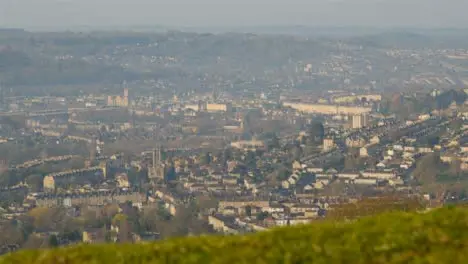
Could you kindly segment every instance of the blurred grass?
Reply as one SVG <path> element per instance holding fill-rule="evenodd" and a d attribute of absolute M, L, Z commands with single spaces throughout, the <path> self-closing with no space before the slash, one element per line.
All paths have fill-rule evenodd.
<path fill-rule="evenodd" d="M 61 248 L 49 250 L 21 251 L 0 258 L 0 264 L 7 263 L 27 264 L 32 263 L 40 264 L 107 263 L 117 264 L 128 263 L 266 263 L 344 263 L 348 264 L 359 263 L 385 264 L 392 263 L 468 263 L 468 210 L 461 208 L 443 208 L 424 213 L 414 213 L 394 212 L 363 218 L 352 223 L 329 221 L 314 224 L 274 229 L 270 231 L 241 236 L 211 236 L 182 238 L 146 244 L 122 245 L 111 244 L 107 245 L 83 245 L 67 248 Z"/>

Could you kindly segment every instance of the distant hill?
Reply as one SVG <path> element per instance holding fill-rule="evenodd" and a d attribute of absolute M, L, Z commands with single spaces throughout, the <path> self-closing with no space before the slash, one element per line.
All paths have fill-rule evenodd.
<path fill-rule="evenodd" d="M 0 26 L 0 33 L 4 34 L 7 33 L 24 33 L 27 32 L 23 29 L 19 28 L 1 28 Z"/>
<path fill-rule="evenodd" d="M 24 53 L 20 51 L 16 51 L 11 49 L 12 48 L 5 47 L 7 48 L 0 47 L 0 72 L 4 70 L 16 70 L 30 65 L 30 58 Z"/>
<path fill-rule="evenodd" d="M 178 263 L 335 263 L 374 263 L 405 263 L 468 263 L 468 209 L 443 208 L 427 213 L 393 213 L 361 219 L 354 223 L 318 223 L 311 225 L 290 227 L 244 236 L 228 236 L 196 237 L 177 239 L 150 244 L 127 245 L 86 245 L 50 250 L 18 252 L 0 259 L 0 263 L 34 264 L 57 263 Z"/>

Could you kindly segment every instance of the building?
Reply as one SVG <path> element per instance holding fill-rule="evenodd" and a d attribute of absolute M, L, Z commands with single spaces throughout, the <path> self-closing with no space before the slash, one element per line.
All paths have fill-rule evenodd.
<path fill-rule="evenodd" d="M 82 242 L 87 244 L 98 243 L 105 243 L 105 239 L 106 231 L 101 228 L 96 228 L 91 230 L 89 229 L 87 230 L 82 232 Z"/>
<path fill-rule="evenodd" d="M 360 137 L 348 137 L 345 142 L 347 147 L 354 148 L 360 148 L 365 146 L 366 144 L 366 140 Z"/>
<path fill-rule="evenodd" d="M 215 231 L 227 234 L 238 234 L 239 232 L 233 224 L 234 221 L 233 218 L 229 218 L 225 216 L 221 215 L 212 215 L 208 216 L 208 222 L 212 227 Z"/>
<path fill-rule="evenodd" d="M 207 103 L 205 108 L 204 109 L 209 112 L 231 112 L 232 108 L 232 105 L 229 103 Z"/>
<path fill-rule="evenodd" d="M 335 146 L 334 140 L 331 138 L 325 138 L 323 141 L 323 151 L 328 151 L 332 150 Z"/>
<path fill-rule="evenodd" d="M 161 147 L 158 147 L 158 148 L 152 151 L 152 165 L 149 169 L 148 172 L 148 176 L 150 179 L 157 180 L 164 180 L 166 171 L 165 169 L 165 165 L 163 162 L 163 155 Z"/>
<path fill-rule="evenodd" d="M 186 104 L 185 107 L 186 110 L 198 111 L 202 111 L 203 107 L 202 108 L 203 103 L 199 104 Z"/>
<path fill-rule="evenodd" d="M 368 126 L 368 115 L 365 113 L 364 113 L 357 115 L 353 115 L 349 118 L 350 122 L 350 128 L 353 129 L 360 129 Z"/>
<path fill-rule="evenodd" d="M 129 176 L 125 173 L 120 173 L 122 174 L 118 174 L 115 178 L 116 178 L 117 186 L 120 188 L 130 188 L 130 183 L 128 177 Z"/>
<path fill-rule="evenodd" d="M 233 142 L 231 142 L 231 147 L 239 149 L 248 150 L 252 150 L 261 149 L 265 148 L 265 143 L 262 141 L 254 139 L 250 140 L 245 140 Z"/>
<path fill-rule="evenodd" d="M 377 136 L 373 136 L 369 141 L 369 144 L 372 145 L 379 144 L 380 142 L 380 137 L 376 135 Z"/>
<path fill-rule="evenodd" d="M 371 108 L 366 107 L 346 106 L 326 104 L 314 104 L 304 103 L 284 102 L 282 106 L 292 108 L 298 111 L 309 113 L 314 113 L 328 115 L 358 115 L 371 112 Z"/>
<path fill-rule="evenodd" d="M 129 89 L 125 87 L 123 91 L 123 96 L 118 95 L 116 96 L 108 96 L 107 100 L 107 104 L 108 106 L 117 107 L 128 107 L 129 105 Z"/>
<path fill-rule="evenodd" d="M 339 173 L 335 176 L 339 179 L 352 180 L 359 178 L 360 174 L 358 173 Z"/>
<path fill-rule="evenodd" d="M 365 147 L 361 147 L 359 150 L 359 153 L 360 157 L 367 157 L 369 156 L 367 147 L 363 146 Z"/>
<path fill-rule="evenodd" d="M 199 101 L 197 104 L 189 104 L 185 105 L 185 109 L 190 109 L 197 112 L 206 112 L 204 111 L 211 112 L 231 112 L 232 108 L 232 104 L 230 103 L 208 103 L 203 101 Z"/>
<path fill-rule="evenodd" d="M 361 174 L 362 178 L 371 178 L 381 180 L 388 180 L 393 179 L 397 177 L 395 173 L 391 172 L 375 171 L 362 171 Z"/>
<path fill-rule="evenodd" d="M 354 179 L 350 180 L 350 183 L 353 183 L 357 185 L 377 185 L 378 181 L 377 179 L 373 178 L 356 178 L 358 179 Z"/>
<path fill-rule="evenodd" d="M 103 168 L 99 167 L 93 167 L 89 168 L 75 170 L 70 170 L 57 173 L 53 173 L 48 175 L 44 177 L 43 181 L 43 185 L 44 191 L 49 192 L 54 192 L 58 188 L 66 188 L 74 184 L 78 185 L 91 184 L 99 182 L 103 179 L 105 174 Z"/>
<path fill-rule="evenodd" d="M 46 194 L 35 198 L 36 206 L 39 207 L 52 207 L 63 206 L 65 202 L 72 206 L 79 206 L 83 205 L 96 206 L 100 206 L 111 203 L 124 203 L 129 201 L 135 204 L 139 204 L 147 202 L 147 195 L 145 194 L 134 191 L 119 191 L 117 192 L 109 190 L 104 191 L 98 191 L 87 193 L 65 194 L 53 195 L 55 194 Z"/>
<path fill-rule="evenodd" d="M 223 209 L 227 207 L 242 208 L 249 206 L 262 208 L 271 206 L 270 205 L 270 201 L 266 200 L 253 200 L 256 198 L 253 198 L 249 199 L 245 199 L 241 201 L 220 201 L 218 204 L 218 211 L 222 211 Z"/>
<path fill-rule="evenodd" d="M 368 102 L 373 101 L 380 101 L 382 100 L 382 96 L 378 94 L 369 94 L 365 95 L 353 95 L 337 96 L 332 99 L 334 103 L 352 103 L 356 101 L 364 101 Z"/>
<path fill-rule="evenodd" d="M 433 89 L 431 93 L 432 98 L 433 97 L 436 97 L 440 95 L 441 93 L 441 91 L 437 89 Z"/>

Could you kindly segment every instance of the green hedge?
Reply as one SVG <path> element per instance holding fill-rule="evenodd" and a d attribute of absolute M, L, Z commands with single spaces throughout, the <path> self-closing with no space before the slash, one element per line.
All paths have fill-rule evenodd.
<path fill-rule="evenodd" d="M 287 227 L 245 236 L 226 236 L 194 237 L 168 240 L 156 243 L 131 245 L 86 245 L 48 250 L 18 252 L 1 258 L 0 263 L 36 263 L 65 263 L 69 264 L 96 263 L 109 263 L 113 264 L 128 263 L 217 263 L 221 264 L 240 263 L 321 263 L 325 264 L 336 263 L 368 263 L 377 264 L 400 263 L 404 264 L 411 263 L 468 263 L 468 209 L 445 208 L 426 213 L 416 214 L 402 213 L 391 213 L 362 219 L 352 223 L 320 223 L 304 226 Z"/>

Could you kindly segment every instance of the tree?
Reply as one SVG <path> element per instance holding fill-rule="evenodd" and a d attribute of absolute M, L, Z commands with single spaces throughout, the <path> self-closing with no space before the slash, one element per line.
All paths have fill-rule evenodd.
<path fill-rule="evenodd" d="M 172 165 L 168 168 L 166 175 L 166 177 L 165 177 L 167 181 L 173 181 L 177 179 L 177 175 L 176 170 L 174 166 L 174 164 L 170 164 Z"/>
<path fill-rule="evenodd" d="M 62 231 L 73 227 L 73 219 L 67 216 L 65 210 L 61 208 L 35 208 L 28 213 L 34 220 L 34 226 L 36 230 L 45 231 L 49 231 L 54 230 Z"/>
<path fill-rule="evenodd" d="M 266 152 L 262 149 L 256 149 L 255 152 L 254 151 L 256 157 L 262 157 L 265 153 Z"/>
<path fill-rule="evenodd" d="M 457 119 L 455 120 L 449 124 L 449 128 L 454 131 L 460 131 L 461 127 L 462 129 L 463 124 L 463 120 L 461 119 Z"/>
<path fill-rule="evenodd" d="M 102 218 L 104 217 L 98 218 L 97 213 L 95 210 L 85 207 L 81 208 L 80 209 L 80 216 L 81 224 L 83 227 L 92 228 L 98 228 L 104 226 L 105 222 L 106 221 Z"/>
<path fill-rule="evenodd" d="M 449 169 L 449 173 L 452 175 L 457 176 L 455 175 L 460 175 L 462 172 L 461 168 L 461 164 L 462 164 L 460 160 L 454 160 L 450 165 Z"/>
<path fill-rule="evenodd" d="M 30 235 L 27 240 L 22 246 L 23 249 L 37 249 L 43 247 L 47 245 L 48 241 L 36 235 Z"/>
<path fill-rule="evenodd" d="M 430 184 L 436 182 L 439 171 L 442 166 L 439 155 L 435 153 L 430 153 L 425 156 L 418 162 L 417 162 L 415 170 L 413 171 L 413 175 L 414 179 L 420 183 L 425 184 Z"/>
<path fill-rule="evenodd" d="M 188 204 L 184 204 L 177 207 L 176 214 L 171 220 L 169 224 L 162 229 L 160 233 L 164 237 L 182 236 L 186 236 L 192 234 L 196 235 L 210 232 L 211 228 L 201 219 L 199 217 L 200 209 L 195 200 L 191 200 Z"/>
<path fill-rule="evenodd" d="M 270 149 L 271 150 L 280 148 L 280 141 L 277 135 L 275 133 L 270 140 L 268 145 L 268 149 Z"/>
<path fill-rule="evenodd" d="M 100 135 L 101 134 L 104 134 L 108 132 L 107 129 L 108 128 L 104 125 L 102 125 L 99 130 Z M 110 125 L 113 126 L 113 125 L 114 124 Z"/>
<path fill-rule="evenodd" d="M 20 230 L 23 235 L 23 236 L 25 239 L 30 236 L 33 231 L 34 231 L 33 220 L 32 218 L 26 215 L 22 215 L 24 216 L 20 216 L 13 220 L 12 219 L 12 224 L 16 229 Z"/>
<path fill-rule="evenodd" d="M 166 208 L 162 205 L 161 204 L 158 208 L 157 213 L 158 219 L 165 221 L 169 221 L 172 217 L 171 215 Z"/>
<path fill-rule="evenodd" d="M 425 141 L 427 144 L 428 145 L 432 147 L 438 144 L 439 144 L 440 140 L 440 137 L 436 135 L 432 136 L 427 137 Z"/>
<path fill-rule="evenodd" d="M 31 189 L 32 192 L 39 192 L 42 190 L 43 180 L 43 176 L 42 176 L 38 174 L 33 174 L 28 176 L 27 176 L 25 180 Z"/>
<path fill-rule="evenodd" d="M 256 153 L 252 151 L 248 151 L 245 156 L 245 163 L 248 168 L 252 169 L 256 168 Z"/>
<path fill-rule="evenodd" d="M 317 121 L 313 121 L 310 125 L 307 131 L 308 133 L 308 135 L 313 143 L 318 143 L 319 145 L 322 141 L 325 135 L 325 130 L 322 122 Z"/>
<path fill-rule="evenodd" d="M 50 247 L 56 247 L 60 244 L 59 243 L 58 239 L 56 235 L 51 235 L 49 238 L 49 242 L 48 242 Z"/>
<path fill-rule="evenodd" d="M 197 206 L 201 212 L 209 211 L 210 210 L 215 209 L 217 208 L 219 203 L 218 199 L 214 197 L 204 196 L 197 196 L 195 199 Z"/>
<path fill-rule="evenodd" d="M 444 92 L 436 97 L 436 102 L 438 109 L 447 109 L 450 105 L 453 102 L 457 102 L 455 103 L 460 104 L 464 103 L 467 97 L 466 93 L 462 90 L 454 90 L 452 89 L 445 92 Z"/>
<path fill-rule="evenodd" d="M 222 163 L 225 164 L 230 160 L 234 157 L 233 156 L 232 149 L 228 148 L 227 148 L 223 150 L 222 157 Z"/>
<path fill-rule="evenodd" d="M 210 164 L 212 160 L 211 155 L 211 153 L 207 152 L 206 153 L 202 153 L 200 157 L 200 164 L 205 165 L 206 165 Z"/>
<path fill-rule="evenodd" d="M 250 217 L 252 216 L 252 207 L 249 205 L 248 204 L 245 208 L 246 215 Z"/>
<path fill-rule="evenodd" d="M 302 154 L 302 148 L 299 146 L 294 146 L 291 151 L 291 155 L 294 161 L 295 160 L 299 160 L 301 158 Z"/>
<path fill-rule="evenodd" d="M 23 230 L 14 225 L 10 222 L 5 222 L 7 223 L 3 223 L 0 227 L 0 231 L 2 235 L 1 237 L 0 235 L 0 246 L 11 245 L 18 245 L 22 244 L 25 240 L 26 238 L 24 234 Z"/>
<path fill-rule="evenodd" d="M 278 181 L 282 181 L 288 179 L 288 178 L 291 174 L 292 172 L 288 169 L 284 167 L 281 168 L 276 171 L 276 177 Z"/>
<path fill-rule="evenodd" d="M 126 214 L 119 213 L 114 216 L 112 220 L 112 225 L 118 227 L 117 239 L 120 242 L 126 243 L 132 241 L 132 237 L 131 232 L 132 234 L 132 229 L 129 223 L 129 218 Z"/>
<path fill-rule="evenodd" d="M 131 227 L 127 220 L 126 219 L 122 221 L 121 221 L 119 225 L 119 231 L 117 237 L 118 241 L 122 243 L 127 243 L 132 242 L 132 236 Z"/>
<path fill-rule="evenodd" d="M 68 231 L 61 234 L 60 233 L 60 238 L 69 242 L 78 242 L 82 240 L 82 238 L 81 233 L 77 230 L 73 230 L 75 231 Z"/>
<path fill-rule="evenodd" d="M 360 161 L 359 152 L 355 149 L 351 149 L 345 157 L 344 160 L 344 168 L 347 170 L 355 170 L 355 169 L 359 168 L 361 160 Z"/>
<path fill-rule="evenodd" d="M 258 216 L 256 217 L 258 221 L 262 221 L 266 219 L 269 215 L 268 212 L 260 212 L 256 215 Z"/>

